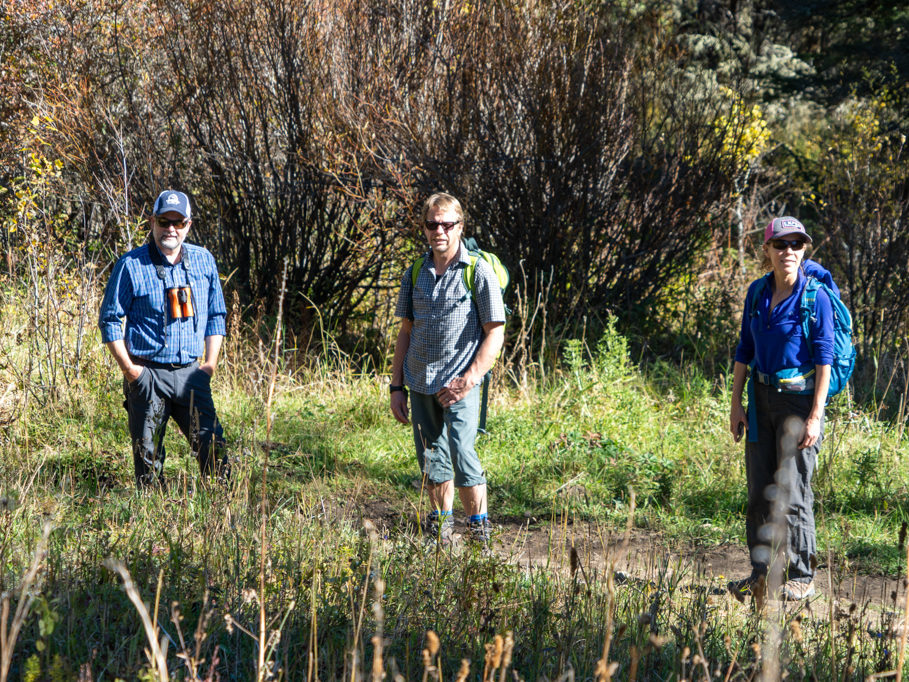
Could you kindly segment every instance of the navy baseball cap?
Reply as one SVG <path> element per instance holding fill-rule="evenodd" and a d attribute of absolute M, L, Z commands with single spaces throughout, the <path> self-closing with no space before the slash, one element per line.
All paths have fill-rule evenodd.
<path fill-rule="evenodd" d="M 191 218 L 191 208 L 188 196 L 183 192 L 172 190 L 164 190 L 158 197 L 154 205 L 153 212 L 155 216 L 159 216 L 170 211 L 175 211 L 187 219 Z"/>
<path fill-rule="evenodd" d="M 801 236 L 809 243 L 813 241 L 806 231 L 805 227 L 798 219 L 788 216 L 773 219 L 768 225 L 765 230 L 765 237 L 764 244 L 772 239 L 781 238 L 796 234 Z"/>

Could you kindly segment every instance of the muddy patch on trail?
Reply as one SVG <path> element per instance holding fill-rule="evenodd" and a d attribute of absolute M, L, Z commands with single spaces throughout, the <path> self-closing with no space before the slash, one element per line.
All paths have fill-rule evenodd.
<path fill-rule="evenodd" d="M 674 542 L 657 532 L 635 529 L 628 533 L 603 533 L 599 525 L 584 523 L 555 525 L 547 524 L 502 524 L 496 551 L 502 556 L 529 566 L 547 566 L 557 570 L 571 570 L 572 547 L 579 565 L 595 569 L 601 576 L 610 566 L 624 577 L 652 582 L 674 575 L 681 584 L 701 586 L 711 591 L 724 590 L 727 582 L 750 575 L 751 569 L 747 548 L 734 542 L 708 546 Z M 835 594 L 838 601 L 862 604 L 872 602 L 884 605 L 902 606 L 905 593 L 902 577 L 837 571 L 826 564 L 819 564 L 815 579 L 818 594 Z"/>
<path fill-rule="evenodd" d="M 493 551 L 502 559 L 530 569 L 537 568 L 568 572 L 581 568 L 586 576 L 601 578 L 611 569 L 619 581 L 656 583 L 671 578 L 686 587 L 724 594 L 726 582 L 747 576 L 751 572 L 747 547 L 734 543 L 705 546 L 672 541 L 657 532 L 634 528 L 629 532 L 606 532 L 600 524 L 584 522 L 553 523 L 532 518 L 494 518 Z M 901 609 L 905 599 L 903 577 L 840 571 L 823 563 L 818 567 L 815 581 L 818 593 L 823 596 L 834 594 L 836 609 L 849 609 L 851 604 L 877 604 L 881 610 Z M 415 510 L 409 502 L 400 499 L 395 505 L 379 498 L 332 502 L 332 512 L 358 526 L 368 519 L 385 538 L 398 533 L 412 534 L 417 532 Z M 455 521 L 456 544 L 462 542 L 467 529 L 461 514 Z"/>

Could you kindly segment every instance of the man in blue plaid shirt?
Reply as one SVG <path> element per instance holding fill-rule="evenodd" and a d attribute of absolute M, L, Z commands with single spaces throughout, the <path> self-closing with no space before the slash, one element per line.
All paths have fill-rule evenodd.
<path fill-rule="evenodd" d="M 168 418 L 172 416 L 189 442 L 203 474 L 228 475 L 222 428 L 216 416 L 210 385 L 225 332 L 226 309 L 215 260 L 209 250 L 184 242 L 192 223 L 190 199 L 183 192 L 166 190 L 156 199 L 150 224 L 152 240 L 118 259 L 108 283 L 99 316 L 102 338 L 121 370 L 133 452 L 136 481 L 140 488 L 156 482 L 163 484 L 164 436 Z"/>
<path fill-rule="evenodd" d="M 393 357 L 390 406 L 396 420 L 409 424 L 407 385 L 410 389 L 414 439 L 418 460 L 433 509 L 425 529 L 440 543 L 450 543 L 453 532 L 453 504 L 455 487 L 468 518 L 469 538 L 487 545 L 489 538 L 486 479 L 474 446 L 478 424 L 481 381 L 493 364 L 503 344 L 505 311 L 498 279 L 489 264 L 478 258 L 471 291 L 467 288 L 464 273 L 472 258 L 461 241 L 465 218 L 459 201 L 451 195 L 440 193 L 425 200 L 421 227 L 430 247 L 414 278 L 413 265 L 403 275 L 395 314 L 402 319 Z"/>

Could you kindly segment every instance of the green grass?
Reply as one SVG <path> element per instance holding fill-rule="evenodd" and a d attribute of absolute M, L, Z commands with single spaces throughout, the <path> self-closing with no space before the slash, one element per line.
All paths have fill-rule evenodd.
<path fill-rule="evenodd" d="M 267 445 L 264 367 L 240 363 L 228 348 L 223 371 L 214 380 L 216 402 L 229 439 L 235 474 L 227 488 L 203 486 L 185 443 L 172 424 L 167 435 L 166 490 L 135 493 L 120 383 L 114 367 L 97 345 L 85 354 L 82 378 L 51 404 L 21 406 L 0 441 L 0 590 L 18 604 L 20 583 L 47 522 L 52 525 L 46 558 L 32 593 L 36 598 L 15 646 L 11 679 L 72 679 L 87 665 L 97 681 L 153 676 L 137 611 L 105 561 L 122 561 L 152 613 L 159 588 L 157 624 L 168 643 L 167 660 L 173 677 L 192 680 L 186 660 L 203 658 L 197 679 L 205 679 L 214 656 L 221 679 L 255 679 L 259 652 L 254 637 L 264 612 L 268 635 L 281 630 L 266 658 L 280 678 L 306 680 L 311 660 L 323 679 L 350 679 L 352 670 L 368 671 L 376 650 L 370 639 L 381 622 L 385 637 L 383 665 L 411 680 L 423 676 L 427 629 L 439 634 L 442 679 L 455 679 L 462 657 L 471 659 L 471 680 L 482 675 L 487 648 L 497 635 L 513 632 L 512 668 L 523 678 L 594 677 L 608 631 L 613 639 L 608 660 L 618 663 L 622 680 L 636 664 L 639 679 L 703 678 L 705 668 L 737 680 L 749 679 L 772 654 L 794 678 L 807 677 L 856 679 L 895 666 L 895 641 L 881 634 L 902 603 L 865 604 L 831 622 L 824 610 L 753 613 L 722 594 L 723 583 L 681 560 L 669 560 L 665 547 L 743 542 L 745 491 L 743 453 L 726 432 L 729 380 L 664 363 L 635 367 L 622 337 L 610 326 L 597 345 L 567 344 L 562 364 L 523 388 L 494 382 L 488 435 L 480 441 L 494 519 L 536 518 L 585 522 L 616 538 L 625 527 L 635 494 L 633 526 L 661 534 L 649 564 L 623 584 L 612 585 L 607 563 L 584 563 L 572 572 L 560 547 L 537 568 L 471 551 L 427 553 L 411 522 L 425 500 L 411 484 L 417 473 L 410 430 L 391 419 L 386 381 L 325 363 L 279 372 Z M 907 507 L 906 441 L 897 439 L 897 429 L 840 400 L 832 407 L 815 483 L 820 555 L 833 561 L 840 581 L 855 571 L 898 575 L 905 561 L 897 540 Z M 783 643 L 769 650 L 768 635 L 779 625 Z M 364 529 L 363 517 L 379 522 L 378 535 Z M 761 660 L 751 645 L 766 646 Z"/>

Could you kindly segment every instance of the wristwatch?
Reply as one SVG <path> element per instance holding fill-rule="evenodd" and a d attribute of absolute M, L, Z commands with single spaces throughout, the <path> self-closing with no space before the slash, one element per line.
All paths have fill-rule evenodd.
<path fill-rule="evenodd" d="M 403 385 L 390 385 L 389 387 L 390 393 L 393 393 L 398 391 L 402 392 L 406 395 L 407 394 L 407 390 L 405 386 Z"/>

